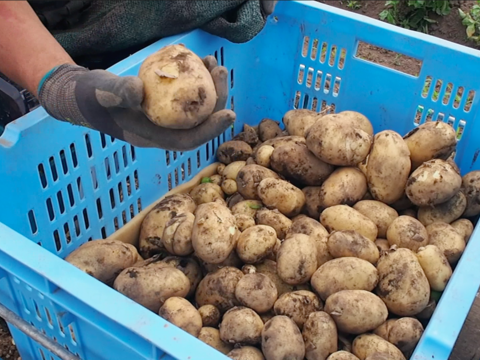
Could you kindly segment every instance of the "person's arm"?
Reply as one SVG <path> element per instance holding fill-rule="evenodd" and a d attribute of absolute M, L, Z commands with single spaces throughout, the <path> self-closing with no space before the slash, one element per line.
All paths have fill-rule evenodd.
<path fill-rule="evenodd" d="M 35 96 L 38 97 L 37 91 L 39 83 L 45 74 L 56 66 L 63 64 L 75 64 L 69 55 L 43 25 L 27 1 L 0 1 L 0 71 L 13 81 L 25 88 Z"/>

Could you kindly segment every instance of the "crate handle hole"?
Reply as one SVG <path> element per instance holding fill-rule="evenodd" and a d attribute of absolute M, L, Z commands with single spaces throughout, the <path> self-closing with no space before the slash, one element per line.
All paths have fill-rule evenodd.
<path fill-rule="evenodd" d="M 38 228 L 34 212 L 35 211 L 31 210 L 28 213 L 28 217 L 32 234 L 36 234 L 38 230 Z"/>

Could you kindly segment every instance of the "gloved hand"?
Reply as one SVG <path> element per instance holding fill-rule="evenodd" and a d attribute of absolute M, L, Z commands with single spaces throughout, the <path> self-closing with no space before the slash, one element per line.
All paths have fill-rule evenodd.
<path fill-rule="evenodd" d="M 228 72 L 226 68 L 217 65 L 216 59 L 211 55 L 203 59 L 205 65 L 211 73 L 215 85 L 218 98 L 214 112 L 206 121 L 194 128 L 187 130 L 167 129 L 154 124 L 146 117 L 141 109 L 141 105 L 143 98 L 143 83 L 138 77 L 132 76 L 120 77 L 104 70 L 89 70 L 78 65 L 65 64 L 55 68 L 45 75 L 39 86 L 38 93 L 39 102 L 51 116 L 59 120 L 65 121 L 100 131 L 117 139 L 125 141 L 137 147 L 155 147 L 175 151 L 186 151 L 194 149 L 220 135 L 235 121 L 236 116 L 233 111 L 225 109 L 228 93 Z"/>

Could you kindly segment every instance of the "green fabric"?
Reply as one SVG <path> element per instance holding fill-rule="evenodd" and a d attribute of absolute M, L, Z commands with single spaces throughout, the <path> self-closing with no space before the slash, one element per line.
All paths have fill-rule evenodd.
<path fill-rule="evenodd" d="M 155 41 L 162 38 L 198 28 L 236 43 L 241 43 L 249 41 L 261 31 L 265 24 L 265 19 L 259 0 L 192 0 L 174 1 L 160 0 L 156 1 L 142 0 L 93 0 L 92 4 L 82 15 L 82 21 L 72 29 L 53 32 L 54 36 L 72 57 L 95 55 L 101 55 L 128 49 L 137 45 Z"/>

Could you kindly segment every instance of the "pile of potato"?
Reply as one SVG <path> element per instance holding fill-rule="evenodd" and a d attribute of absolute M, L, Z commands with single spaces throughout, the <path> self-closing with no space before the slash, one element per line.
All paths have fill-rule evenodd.
<path fill-rule="evenodd" d="M 462 176 L 453 160 L 457 141 L 454 129 L 444 122 L 426 122 L 404 136 L 388 129 L 375 134 L 369 119 L 354 110 L 325 115 L 308 110 L 291 110 L 283 117 L 284 131 L 275 120 L 264 119 L 256 128 L 245 125 L 244 131 L 218 148 L 217 154 L 220 164 L 215 175 L 204 179 L 187 194 L 168 195 L 150 211 L 143 221 L 137 247 L 112 240 L 96 240 L 83 245 L 65 259 L 71 263 L 233 359 L 240 360 L 326 360 L 401 360 L 409 357 L 419 340 L 441 294 L 447 284 L 473 230 L 472 218 L 480 213 L 480 170 Z"/>

